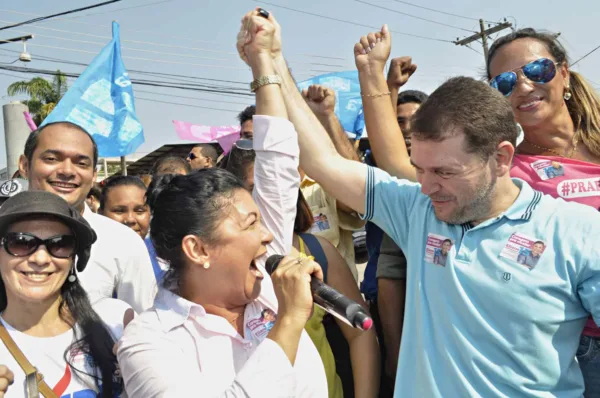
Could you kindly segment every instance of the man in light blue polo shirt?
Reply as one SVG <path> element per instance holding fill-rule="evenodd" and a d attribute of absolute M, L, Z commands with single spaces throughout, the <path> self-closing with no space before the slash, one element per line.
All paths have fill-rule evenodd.
<path fill-rule="evenodd" d="M 483 83 L 470 78 L 455 78 L 440 86 L 415 115 L 411 158 L 420 184 L 394 178 L 382 170 L 348 162 L 337 156 L 325 133 L 299 112 L 291 112 L 302 150 L 301 165 L 311 177 L 389 234 L 405 253 L 408 260 L 406 310 L 395 392 L 395 397 L 581 397 L 584 389 L 582 376 L 575 358 L 580 335 L 589 312 L 600 320 L 600 248 L 594 237 L 600 236 L 600 215 L 593 209 L 544 196 L 519 179 L 512 180 L 509 175 L 518 132 L 510 106 L 501 95 Z M 518 260 L 524 250 L 527 254 L 540 252 L 540 241 L 544 247 L 535 264 L 521 264 Z M 443 250 L 445 243 L 450 249 L 444 262 L 434 260 Z M 291 88 L 286 101 L 296 104 Z M 364 96 L 365 106 L 377 99 Z M 307 151 L 316 146 L 320 151 Z"/>
<path fill-rule="evenodd" d="M 419 184 L 397 179 L 383 171 L 342 158 L 298 91 L 281 52 L 280 42 L 276 39 L 271 56 L 251 57 L 253 70 L 264 70 L 279 76 L 285 106 L 299 136 L 301 168 L 328 192 L 381 227 L 403 249 L 408 261 L 406 311 L 395 393 L 395 397 L 581 397 L 584 389 L 582 376 L 575 358 L 580 335 L 589 312 L 600 322 L 600 245 L 596 243 L 600 230 L 600 214 L 593 209 L 544 196 L 520 180 L 512 180 L 509 175 L 518 133 L 511 106 L 502 95 L 485 83 L 469 78 L 452 78 L 435 91 L 417 112 L 413 121 L 411 158 Z M 382 73 L 390 52 L 391 38 L 385 25 L 381 32 L 362 37 L 353 50 L 360 80 L 366 122 L 370 132 L 377 133 L 378 128 L 398 129 L 385 79 L 372 79 Z M 267 19 L 255 18 L 251 36 L 262 40 L 279 29 L 272 15 Z M 535 264 L 520 264 L 518 258 L 525 253 L 541 252 Z M 450 247 L 444 262 L 433 260 L 449 239 Z M 243 42 L 241 52 L 255 51 L 253 45 Z"/>

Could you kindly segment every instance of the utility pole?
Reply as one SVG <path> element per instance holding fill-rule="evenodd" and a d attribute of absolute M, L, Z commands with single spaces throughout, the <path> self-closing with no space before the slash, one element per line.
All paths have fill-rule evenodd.
<path fill-rule="evenodd" d="M 486 63 L 487 65 L 488 57 L 488 52 L 489 50 L 487 41 L 487 37 L 492 34 L 499 32 L 505 29 L 512 28 L 512 24 L 508 22 L 499 23 L 495 26 L 485 29 L 484 20 L 480 19 L 479 21 L 480 25 L 480 32 L 466 38 L 462 39 L 456 38 L 458 39 L 452 43 L 459 45 L 465 46 L 480 39 L 481 39 Z"/>

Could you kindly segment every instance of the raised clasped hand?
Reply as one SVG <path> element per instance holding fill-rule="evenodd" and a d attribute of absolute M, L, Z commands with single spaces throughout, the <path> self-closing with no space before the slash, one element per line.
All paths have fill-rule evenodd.
<path fill-rule="evenodd" d="M 360 38 L 359 42 L 355 44 L 354 49 L 355 63 L 359 72 L 383 72 L 386 63 L 390 55 L 392 38 L 387 25 L 383 25 L 381 31 L 377 32 L 372 32 L 367 35 Z"/>
<path fill-rule="evenodd" d="M 270 12 L 268 19 L 260 15 L 257 9 L 249 12 L 242 18 L 240 31 L 237 37 L 237 49 L 241 59 L 250 66 L 259 57 L 263 55 L 269 55 L 272 57 L 276 57 L 281 54 L 281 29 L 274 17 Z"/>

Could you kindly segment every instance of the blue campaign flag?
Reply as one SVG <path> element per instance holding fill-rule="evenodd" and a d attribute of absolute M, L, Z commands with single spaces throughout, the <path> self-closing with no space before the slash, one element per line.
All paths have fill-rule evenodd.
<path fill-rule="evenodd" d="M 357 71 L 346 71 L 342 72 L 336 72 L 318 76 L 312 78 L 298 83 L 299 89 L 307 88 L 311 85 L 316 84 L 324 85 L 334 90 L 336 94 L 336 105 L 335 112 L 345 131 L 353 135 L 358 139 L 362 135 L 364 128 L 364 119 L 361 94 Z"/>
<path fill-rule="evenodd" d="M 121 57 L 119 27 L 118 23 L 112 22 L 113 37 L 111 41 L 94 59 L 67 92 L 51 113 L 44 121 L 42 125 L 55 122 L 69 121 L 85 129 L 94 137 L 101 157 L 112 157 L 123 156 L 133 153 L 144 141 L 143 128 L 136 115 L 132 85 Z"/>

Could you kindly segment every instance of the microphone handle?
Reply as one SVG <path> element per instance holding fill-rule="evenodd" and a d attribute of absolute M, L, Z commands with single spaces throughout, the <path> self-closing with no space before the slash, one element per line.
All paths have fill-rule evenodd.
<path fill-rule="evenodd" d="M 312 276 L 311 281 L 311 289 L 313 293 L 313 301 L 324 310 L 352 327 L 356 327 L 362 329 L 362 320 L 366 317 L 366 313 L 362 307 L 358 304 L 316 278 Z M 357 317 L 360 312 L 364 316 Z"/>

